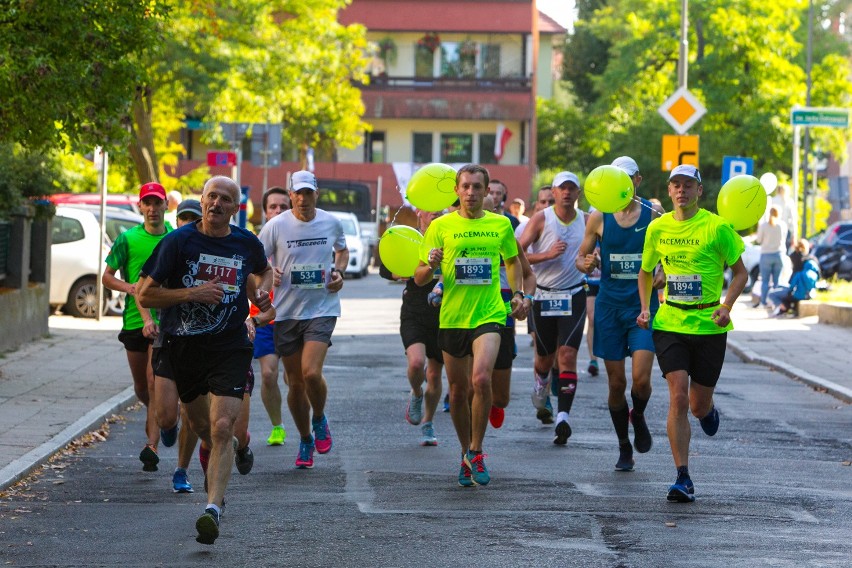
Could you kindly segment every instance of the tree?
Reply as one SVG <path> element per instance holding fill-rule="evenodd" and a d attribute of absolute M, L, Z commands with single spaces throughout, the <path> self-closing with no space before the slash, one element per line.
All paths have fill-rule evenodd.
<path fill-rule="evenodd" d="M 35 150 L 72 147 L 89 148 L 103 141 L 124 139 L 122 120 L 126 116 L 133 90 L 140 80 L 139 57 L 155 39 L 156 23 L 162 9 L 158 3 L 147 0 L 64 0 L 61 5 L 49 0 L 5 0 L 0 5 L 0 102 L 0 142 L 21 144 Z"/>
<path fill-rule="evenodd" d="M 802 23 L 807 21 L 807 2 L 800 0 L 707 0 L 689 3 L 689 88 L 709 111 L 689 132 L 701 136 L 700 162 L 705 181 L 705 203 L 712 207 L 721 174 L 723 155 L 754 156 L 758 171 L 788 171 L 792 149 L 792 131 L 789 115 L 792 105 L 805 103 L 805 74 L 801 64 L 804 47 L 799 38 Z M 621 154 L 631 155 L 639 162 L 645 181 L 643 194 L 650 195 L 664 193 L 666 175 L 661 170 L 661 135 L 672 132 L 656 110 L 677 88 L 677 64 L 679 52 L 680 4 L 666 0 L 610 0 L 577 26 L 609 45 L 606 67 L 601 74 L 588 73 L 586 77 L 594 86 L 595 96 L 585 96 L 583 137 L 595 141 L 583 143 L 602 164 Z M 813 74 L 813 105 L 848 106 L 852 95 L 848 61 L 834 53 L 815 51 Z M 814 132 L 821 146 L 839 150 L 843 131 L 820 129 Z M 547 140 L 539 140 L 539 152 L 546 155 Z M 828 47 L 835 44 L 822 38 L 815 44 Z"/>

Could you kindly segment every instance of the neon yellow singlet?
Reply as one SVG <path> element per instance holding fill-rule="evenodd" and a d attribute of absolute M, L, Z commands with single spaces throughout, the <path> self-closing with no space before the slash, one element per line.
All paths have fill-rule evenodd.
<path fill-rule="evenodd" d="M 431 223 L 425 235 L 420 251 L 420 258 L 427 263 L 429 252 L 432 248 L 443 248 L 443 260 L 441 266 L 444 282 L 444 290 L 440 316 L 440 327 L 444 329 L 473 329 L 485 323 L 506 324 L 507 310 L 500 293 L 500 257 L 512 258 L 518 255 L 516 240 L 508 217 L 488 212 L 480 219 L 465 219 L 455 212 L 441 217 Z"/>
<path fill-rule="evenodd" d="M 648 226 L 642 257 L 642 269 L 651 273 L 660 260 L 667 277 L 665 298 L 681 304 L 701 304 L 718 302 L 721 296 L 725 264 L 734 265 L 744 251 L 744 244 L 741 238 L 726 220 L 701 208 L 695 216 L 686 221 L 676 221 L 672 213 L 668 213 L 655 220 Z M 711 317 L 717 306 L 701 309 L 686 310 L 662 304 L 652 323 L 653 329 L 688 334 L 704 335 L 723 333 L 734 328 L 731 324 L 723 328 L 716 325 Z"/>

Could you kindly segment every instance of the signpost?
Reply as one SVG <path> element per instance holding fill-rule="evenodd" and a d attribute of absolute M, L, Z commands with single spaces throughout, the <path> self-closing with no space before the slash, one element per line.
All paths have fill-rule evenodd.
<path fill-rule="evenodd" d="M 684 86 L 675 91 L 658 109 L 658 113 L 672 126 L 677 133 L 683 135 L 706 113 L 706 109 Z"/>
<path fill-rule="evenodd" d="M 688 164 L 699 168 L 699 136 L 695 135 L 680 136 L 670 135 L 664 135 L 662 149 L 662 171 L 669 171 L 679 164 Z"/>

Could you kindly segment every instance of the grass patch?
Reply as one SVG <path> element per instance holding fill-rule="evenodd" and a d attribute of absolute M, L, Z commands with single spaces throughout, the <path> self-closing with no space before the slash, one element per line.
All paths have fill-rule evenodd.
<path fill-rule="evenodd" d="M 815 298 L 816 300 L 824 302 L 843 302 L 852 303 L 852 282 L 848 281 L 834 279 L 829 282 L 830 284 L 829 289 L 825 291 L 817 291 Z"/>

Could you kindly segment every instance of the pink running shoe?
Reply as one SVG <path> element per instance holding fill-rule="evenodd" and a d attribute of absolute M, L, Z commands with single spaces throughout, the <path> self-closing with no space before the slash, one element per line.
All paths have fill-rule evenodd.
<path fill-rule="evenodd" d="M 313 421 L 312 423 L 316 450 L 321 454 L 326 454 L 332 449 L 332 436 L 328 424 L 327 419 L 324 415 L 319 421 Z"/>

